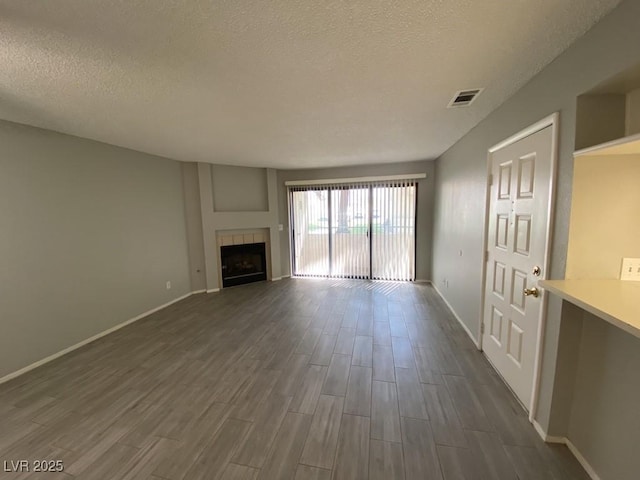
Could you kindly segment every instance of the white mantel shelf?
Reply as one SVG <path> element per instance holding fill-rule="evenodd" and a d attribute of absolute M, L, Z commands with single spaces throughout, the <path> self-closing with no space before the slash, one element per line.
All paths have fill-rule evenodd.
<path fill-rule="evenodd" d="M 577 279 L 573 280 L 539 280 L 539 285 L 554 294 L 574 304 L 635 336 L 640 338 L 640 282 L 614 280 L 616 279 Z"/>

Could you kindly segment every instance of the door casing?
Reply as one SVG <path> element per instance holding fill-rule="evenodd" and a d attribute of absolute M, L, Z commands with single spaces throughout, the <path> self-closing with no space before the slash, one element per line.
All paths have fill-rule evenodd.
<path fill-rule="evenodd" d="M 549 271 L 551 252 L 550 248 L 553 232 L 554 212 L 557 169 L 558 145 L 559 111 L 548 116 L 488 149 L 486 186 L 483 242 L 481 296 L 480 315 L 477 329 L 478 347 L 482 350 L 483 335 L 482 326 L 484 320 L 485 294 L 487 271 L 486 253 L 488 249 L 488 233 L 491 186 L 491 158 L 493 153 L 550 126 L 552 127 L 551 167 L 546 232 L 546 240 L 544 250 L 543 273 L 540 279 L 546 279 Z M 542 295 L 536 342 L 532 393 L 530 405 L 526 406 L 529 411 L 529 421 L 534 422 L 538 401 L 542 358 L 542 341 L 545 329 L 548 300 L 548 296 L 544 289 L 540 288 Z"/>

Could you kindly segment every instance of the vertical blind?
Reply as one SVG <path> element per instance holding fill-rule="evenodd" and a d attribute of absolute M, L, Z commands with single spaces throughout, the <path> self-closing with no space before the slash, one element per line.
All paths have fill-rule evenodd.
<path fill-rule="evenodd" d="M 416 183 L 411 180 L 394 181 L 367 183 L 304 186 L 290 187 L 290 208 L 293 242 L 293 274 L 299 276 L 324 276 L 342 278 L 369 278 L 385 280 L 415 280 L 415 243 Z"/>
<path fill-rule="evenodd" d="M 291 221 L 293 236 L 293 258 L 294 274 L 300 276 L 326 276 L 330 275 L 329 248 L 329 221 L 328 206 L 329 190 L 325 188 L 313 188 L 305 189 L 291 188 Z"/>

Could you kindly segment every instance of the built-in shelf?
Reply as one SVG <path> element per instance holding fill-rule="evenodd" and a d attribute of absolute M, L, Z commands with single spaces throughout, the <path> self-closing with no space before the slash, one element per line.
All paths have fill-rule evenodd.
<path fill-rule="evenodd" d="M 569 280 L 540 280 L 539 285 L 554 294 L 568 301 L 637 337 L 640 338 L 640 282 L 626 281 L 611 279 L 573 279 Z"/>
<path fill-rule="evenodd" d="M 617 155 L 621 155 L 640 154 L 640 133 L 615 140 L 579 150 L 573 153 L 575 157 L 586 156 Z"/>

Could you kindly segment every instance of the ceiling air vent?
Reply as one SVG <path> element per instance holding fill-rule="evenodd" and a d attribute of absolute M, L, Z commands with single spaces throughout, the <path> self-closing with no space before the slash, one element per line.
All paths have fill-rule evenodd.
<path fill-rule="evenodd" d="M 482 88 L 478 89 L 474 89 L 464 90 L 457 92 L 449 103 L 448 108 L 456 107 L 469 106 L 477 97 L 483 90 Z"/>

